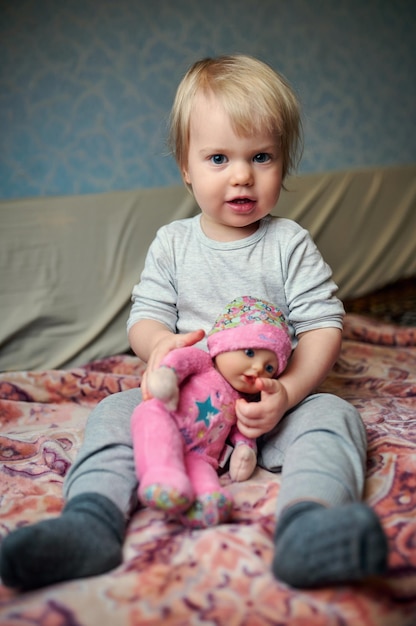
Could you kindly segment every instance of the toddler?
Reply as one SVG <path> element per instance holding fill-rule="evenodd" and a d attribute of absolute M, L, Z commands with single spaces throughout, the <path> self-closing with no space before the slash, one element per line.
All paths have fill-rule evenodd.
<path fill-rule="evenodd" d="M 173 348 L 203 343 L 203 338 L 226 303 L 241 294 L 250 294 L 278 305 L 290 325 L 293 354 L 287 367 L 278 379 L 265 379 L 258 403 L 239 398 L 234 405 L 241 434 L 258 440 L 258 465 L 272 472 L 282 472 L 277 505 L 272 569 L 275 576 L 290 585 L 303 588 L 357 581 L 385 572 L 388 544 L 376 514 L 362 501 L 366 456 L 366 433 L 360 416 L 353 406 L 332 394 L 315 393 L 339 355 L 344 310 L 330 272 L 307 231 L 291 220 L 271 216 L 285 179 L 296 164 L 302 135 L 298 101 L 286 80 L 266 64 L 249 56 L 237 55 L 197 61 L 188 71 L 178 87 L 171 115 L 171 144 L 184 181 L 192 192 L 202 212 L 197 216 L 162 226 L 150 247 L 140 282 L 133 288 L 131 313 L 128 322 L 129 341 L 136 354 L 149 364 L 146 372 L 152 372 Z M 141 390 L 135 389 L 108 396 L 92 412 L 87 423 L 83 446 L 65 480 L 66 503 L 61 516 L 13 531 L 1 544 L 0 570 L 3 582 L 11 587 L 30 589 L 70 579 L 101 574 L 121 564 L 126 523 L 137 506 L 137 486 L 129 421 L 135 407 L 147 393 L 146 373 Z"/>

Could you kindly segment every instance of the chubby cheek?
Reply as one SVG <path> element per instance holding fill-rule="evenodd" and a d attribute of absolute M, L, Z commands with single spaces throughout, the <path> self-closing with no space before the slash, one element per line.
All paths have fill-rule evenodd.
<path fill-rule="evenodd" d="M 198 189 L 199 187 L 198 182 L 200 179 L 200 177 L 196 176 L 192 170 L 193 169 L 189 170 L 185 167 L 182 172 L 182 177 L 185 184 L 191 187 L 192 191 L 192 192 L 195 196 L 197 192 L 198 194 Z"/>
<path fill-rule="evenodd" d="M 272 205 L 273 208 L 277 203 L 279 199 L 281 191 L 282 186 L 282 182 L 281 179 L 280 179 L 278 184 L 271 185 L 268 191 L 266 192 L 268 196 L 268 203 Z"/>
<path fill-rule="evenodd" d="M 282 181 L 280 181 L 280 183 L 274 195 L 274 204 L 278 204 L 277 203 L 280 197 L 282 186 Z"/>
<path fill-rule="evenodd" d="M 281 168 L 280 167 L 272 171 L 267 173 L 267 176 L 264 176 L 263 180 L 259 181 L 259 188 L 262 189 L 264 194 L 268 196 L 269 200 L 273 203 L 276 204 L 279 199 L 283 183 L 282 178 Z"/>
<path fill-rule="evenodd" d="M 212 189 L 210 193 L 210 187 L 205 183 L 207 182 L 203 181 L 197 180 L 192 186 L 192 190 L 194 195 L 197 200 L 200 199 L 204 199 L 209 198 L 212 193 Z"/>
<path fill-rule="evenodd" d="M 193 184 L 191 187 L 192 193 L 194 197 L 196 202 L 200 208 L 204 213 L 210 215 L 216 215 L 218 208 L 219 197 L 218 190 L 212 185 L 206 184 L 209 182 L 204 180 L 203 184 Z"/>

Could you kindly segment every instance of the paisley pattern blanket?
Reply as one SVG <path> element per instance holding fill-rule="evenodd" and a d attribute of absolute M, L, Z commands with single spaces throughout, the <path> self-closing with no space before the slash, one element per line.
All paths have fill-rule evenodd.
<path fill-rule="evenodd" d="M 123 565 L 104 576 L 60 584 L 31 593 L 19 594 L 0 585 L 0 625 L 5 626 L 149 626 L 159 624 L 166 626 L 279 626 L 414 626 L 416 622 L 416 328 L 395 326 L 351 313 L 346 318 L 342 355 L 321 390 L 338 394 L 353 403 L 362 413 L 368 432 L 368 468 L 365 498 L 380 516 L 390 542 L 389 574 L 362 584 L 307 591 L 295 590 L 273 579 L 270 570 L 275 503 L 279 488 L 279 477 L 259 469 L 248 482 L 230 485 L 236 501 L 231 522 L 206 530 L 187 530 L 156 512 L 142 509 L 133 516 L 125 544 Z M 144 366 L 135 358 L 123 354 L 68 371 L 43 371 L 0 374 L 0 534 L 2 538 L 14 527 L 57 515 L 63 506 L 61 483 L 80 445 L 87 416 L 94 404 L 110 393 L 139 385 Z M 228 486 L 230 479 L 226 472 L 221 479 Z"/>

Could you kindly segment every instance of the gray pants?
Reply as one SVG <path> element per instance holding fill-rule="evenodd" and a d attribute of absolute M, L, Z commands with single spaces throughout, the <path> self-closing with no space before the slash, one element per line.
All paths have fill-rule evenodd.
<path fill-rule="evenodd" d="M 258 462 L 259 466 L 274 472 L 281 472 L 281 485 L 278 500 L 278 514 L 291 503 L 312 499 L 333 506 L 361 499 L 364 482 L 367 443 L 365 429 L 360 416 L 354 407 L 345 401 L 331 394 L 316 394 L 310 396 L 289 412 L 272 431 L 260 439 Z M 64 490 L 65 497 L 69 499 L 82 493 L 93 492 L 102 494 L 114 502 L 127 519 L 137 504 L 137 480 L 134 466 L 130 428 L 130 419 L 134 408 L 141 400 L 141 389 L 133 389 L 109 396 L 96 406 L 90 415 L 86 427 L 83 445 L 65 481 Z"/>

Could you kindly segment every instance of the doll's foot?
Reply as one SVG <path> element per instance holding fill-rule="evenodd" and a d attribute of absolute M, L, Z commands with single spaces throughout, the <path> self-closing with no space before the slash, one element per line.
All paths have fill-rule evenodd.
<path fill-rule="evenodd" d="M 232 509 L 233 503 L 230 495 L 224 490 L 202 495 L 199 495 L 192 505 L 180 518 L 185 527 L 197 529 L 200 528 L 205 528 L 226 522 L 229 518 Z"/>
<path fill-rule="evenodd" d="M 149 508 L 156 509 L 175 514 L 185 511 L 191 506 L 195 498 L 191 484 L 186 474 L 174 469 L 166 468 L 167 469 L 147 472 L 141 479 L 138 493 L 140 501 Z"/>
<path fill-rule="evenodd" d="M 238 443 L 231 454 L 229 470 L 231 479 L 235 482 L 241 482 L 249 479 L 255 470 L 257 463 L 257 456 L 255 450 L 246 444 L 244 443 Z"/>
<path fill-rule="evenodd" d="M 188 510 L 193 501 L 176 490 L 165 486 L 155 484 L 157 485 L 151 485 L 140 491 L 140 499 L 142 503 L 150 508 L 160 510 L 171 513 L 178 513 Z"/>

